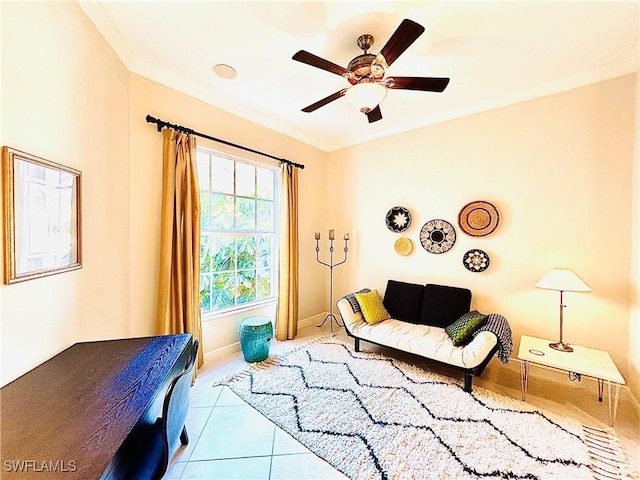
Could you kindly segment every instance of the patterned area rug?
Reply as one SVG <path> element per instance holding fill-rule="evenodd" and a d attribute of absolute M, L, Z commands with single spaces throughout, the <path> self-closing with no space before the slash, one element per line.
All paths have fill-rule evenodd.
<path fill-rule="evenodd" d="M 334 339 L 321 339 L 274 359 L 269 359 L 227 379 L 226 385 L 266 417 L 286 431 L 313 452 L 352 479 L 475 479 L 479 478 L 546 479 L 632 478 L 614 432 L 584 428 L 575 420 L 538 410 L 526 403 L 476 387 L 471 395 L 450 379 L 377 353 L 354 353 L 351 347 Z"/>

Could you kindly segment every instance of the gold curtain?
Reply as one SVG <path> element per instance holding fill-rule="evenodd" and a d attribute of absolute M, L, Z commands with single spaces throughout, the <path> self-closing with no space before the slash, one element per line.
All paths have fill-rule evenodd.
<path fill-rule="evenodd" d="M 200 263 L 200 206 L 196 159 L 196 142 L 194 136 L 176 132 L 172 129 L 164 129 L 163 134 L 163 178 L 158 295 L 157 323 L 160 334 L 170 334 L 189 333 L 202 344 L 202 330 L 200 314 L 199 289 Z M 203 348 L 198 351 L 198 367 L 203 365 Z"/>
<path fill-rule="evenodd" d="M 298 312 L 298 202 L 298 176 L 297 168 L 287 163 L 281 163 L 280 225 L 279 277 L 278 312 L 276 330 L 276 339 L 281 340 L 294 339 L 297 334 Z"/>

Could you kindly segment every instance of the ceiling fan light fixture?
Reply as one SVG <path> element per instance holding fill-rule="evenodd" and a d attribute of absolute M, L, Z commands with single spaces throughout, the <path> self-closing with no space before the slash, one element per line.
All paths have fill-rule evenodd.
<path fill-rule="evenodd" d="M 364 113 L 368 113 L 372 110 L 385 98 L 387 90 L 382 84 L 371 82 L 357 84 L 348 89 L 345 95 L 347 99 L 355 108 Z"/>

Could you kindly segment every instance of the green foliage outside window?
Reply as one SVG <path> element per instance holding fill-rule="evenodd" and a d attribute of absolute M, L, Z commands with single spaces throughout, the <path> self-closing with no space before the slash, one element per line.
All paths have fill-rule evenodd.
<path fill-rule="evenodd" d="M 199 150 L 197 158 L 201 193 L 201 266 L 200 295 L 201 311 L 208 312 L 223 310 L 274 297 L 275 215 L 275 171 L 216 156 Z"/>

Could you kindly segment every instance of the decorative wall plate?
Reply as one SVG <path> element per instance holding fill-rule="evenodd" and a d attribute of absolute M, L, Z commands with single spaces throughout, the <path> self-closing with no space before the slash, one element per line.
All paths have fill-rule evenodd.
<path fill-rule="evenodd" d="M 478 249 L 473 249 L 466 252 L 463 257 L 463 264 L 469 271 L 474 272 L 481 272 L 485 271 L 488 267 L 490 263 L 490 259 L 487 253 L 482 250 Z"/>
<path fill-rule="evenodd" d="M 496 207 L 491 203 L 484 201 L 474 201 L 464 206 L 461 210 L 458 217 L 458 222 L 461 229 L 469 235 L 479 237 L 486 236 L 493 232 L 498 226 L 500 219 L 499 213 Z"/>
<path fill-rule="evenodd" d="M 395 206 L 388 211 L 385 220 L 387 228 L 392 231 L 398 233 L 402 232 L 408 229 L 411 223 L 412 218 L 409 210 L 403 207 L 399 206 Z"/>
<path fill-rule="evenodd" d="M 397 239 L 394 245 L 394 249 L 398 254 L 403 256 L 407 256 L 411 254 L 413 250 L 413 243 L 410 238 L 402 237 Z"/>
<path fill-rule="evenodd" d="M 452 248 L 456 240 L 456 235 L 454 227 L 447 221 L 440 219 L 434 219 L 425 223 L 420 232 L 420 240 L 423 247 L 430 253 L 439 254 L 446 252 Z"/>

